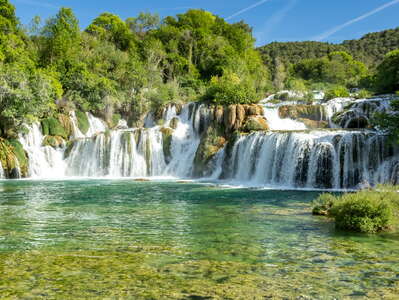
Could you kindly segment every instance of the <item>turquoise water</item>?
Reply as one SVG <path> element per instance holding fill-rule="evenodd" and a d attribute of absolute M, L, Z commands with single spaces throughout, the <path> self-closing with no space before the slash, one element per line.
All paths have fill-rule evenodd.
<path fill-rule="evenodd" d="M 325 218 L 312 216 L 310 202 L 318 196 L 317 192 L 236 189 L 227 189 L 191 183 L 149 182 L 95 180 L 91 181 L 0 181 L 0 298 L 99 299 L 297 299 L 399 299 L 399 234 L 389 234 L 373 236 L 341 233 L 334 230 L 334 225 Z"/>

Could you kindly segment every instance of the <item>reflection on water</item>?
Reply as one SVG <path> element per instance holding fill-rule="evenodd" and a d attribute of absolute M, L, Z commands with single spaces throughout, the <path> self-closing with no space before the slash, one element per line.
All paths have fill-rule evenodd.
<path fill-rule="evenodd" d="M 242 189 L 224 189 L 194 184 L 97 180 L 52 182 L 28 181 L 8 181 L 0 183 L 0 293 L 4 297 L 94 298 L 115 297 L 129 297 L 148 299 L 193 299 L 197 297 L 209 297 L 213 299 L 246 299 L 249 294 L 255 299 L 276 298 L 330 299 L 395 297 L 399 292 L 399 236 L 395 234 L 372 236 L 337 233 L 327 219 L 310 216 L 309 202 L 318 195 L 314 192 L 284 191 L 261 191 Z"/>

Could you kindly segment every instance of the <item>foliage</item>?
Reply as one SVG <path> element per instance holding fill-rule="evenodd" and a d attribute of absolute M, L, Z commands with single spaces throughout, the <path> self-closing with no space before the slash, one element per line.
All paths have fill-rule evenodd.
<path fill-rule="evenodd" d="M 47 118 L 42 120 L 41 123 L 42 131 L 43 135 L 56 136 L 60 136 L 66 139 L 68 138 L 68 134 L 65 128 L 64 128 L 59 120 L 53 117 L 49 117 Z"/>
<path fill-rule="evenodd" d="M 380 185 L 374 190 L 364 190 L 353 193 L 347 193 L 339 196 L 335 196 L 330 194 L 324 194 L 319 197 L 314 204 L 313 213 L 332 217 L 335 221 L 336 226 L 338 229 L 368 233 L 375 233 L 393 229 L 397 224 L 397 220 L 399 212 L 399 194 L 396 186 Z"/>
<path fill-rule="evenodd" d="M 399 89 L 399 49 L 396 50 L 388 53 L 385 57 L 382 63 L 377 67 L 377 71 L 375 81 L 375 87 L 378 93 L 393 93 Z"/>
<path fill-rule="evenodd" d="M 390 112 L 386 113 L 376 113 L 374 116 L 373 120 L 374 126 L 379 127 L 379 128 L 384 130 L 388 133 L 391 140 L 395 143 L 399 143 L 399 125 L 398 127 L 399 121 L 399 100 L 396 100 L 391 102 L 391 107 Z"/>
<path fill-rule="evenodd" d="M 343 86 L 335 86 L 326 91 L 325 96 L 326 99 L 329 100 L 334 98 L 343 97 L 349 97 L 350 95 L 348 90 Z"/>
<path fill-rule="evenodd" d="M 237 104 L 247 104 L 256 103 L 260 100 L 257 96 L 255 87 L 251 83 L 247 81 L 242 81 L 235 73 L 231 73 L 225 75 L 221 77 L 213 77 L 209 88 L 206 93 L 204 99 L 209 100 L 214 103 L 222 105 Z"/>
<path fill-rule="evenodd" d="M 295 77 L 314 82 L 321 82 L 344 85 L 350 87 L 358 85 L 361 79 L 367 75 L 367 69 L 363 63 L 355 60 L 348 53 L 340 51 L 342 52 L 333 52 L 324 57 L 316 59 L 305 59 L 292 66 L 292 75 Z"/>

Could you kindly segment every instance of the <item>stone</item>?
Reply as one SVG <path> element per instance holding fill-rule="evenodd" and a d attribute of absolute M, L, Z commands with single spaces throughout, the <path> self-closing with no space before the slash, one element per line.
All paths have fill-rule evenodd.
<path fill-rule="evenodd" d="M 251 116 L 249 117 L 248 117 L 242 129 L 244 132 L 259 131 L 267 131 L 269 130 L 269 126 L 266 119 L 264 117 L 258 116 Z"/>

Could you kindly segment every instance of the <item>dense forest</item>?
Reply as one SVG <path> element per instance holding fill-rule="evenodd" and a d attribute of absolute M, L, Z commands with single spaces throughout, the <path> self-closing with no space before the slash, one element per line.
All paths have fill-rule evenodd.
<path fill-rule="evenodd" d="M 306 93 L 312 89 L 326 89 L 330 98 L 349 94 L 347 88 L 360 87 L 375 92 L 394 92 L 398 90 L 398 63 L 399 51 L 384 55 L 398 46 L 398 29 L 367 35 L 358 41 L 347 41 L 340 45 L 313 42 L 293 43 L 273 43 L 256 50 L 251 28 L 242 21 L 230 24 L 221 18 L 203 10 L 189 10 L 183 14 L 162 19 L 156 14 L 144 13 L 122 20 L 119 16 L 109 13 L 102 13 L 86 28 L 82 31 L 72 9 L 62 7 L 55 16 L 43 22 L 36 16 L 29 25 L 21 25 L 16 16 L 14 6 L 7 0 L 0 0 L 0 136 L 13 139 L 22 124 L 73 110 L 90 111 L 106 120 L 111 127 L 122 117 L 128 120 L 129 126 L 136 124 L 147 110 L 154 110 L 169 102 L 203 101 L 224 105 L 235 103 L 254 103 L 277 90 L 286 88 Z"/>
<path fill-rule="evenodd" d="M 279 63 L 283 63 L 285 66 L 296 63 L 303 59 L 307 59 L 320 58 L 327 55 L 332 52 L 337 51 L 344 51 L 349 53 L 356 59 L 361 61 L 366 64 L 369 68 L 374 68 L 381 63 L 386 53 L 399 48 L 399 26 L 398 28 L 372 33 L 368 33 L 359 39 L 347 40 L 339 44 L 333 44 L 325 42 L 308 41 L 302 42 L 273 42 L 257 49 L 262 53 L 263 60 L 269 65 L 274 66 Z"/>

